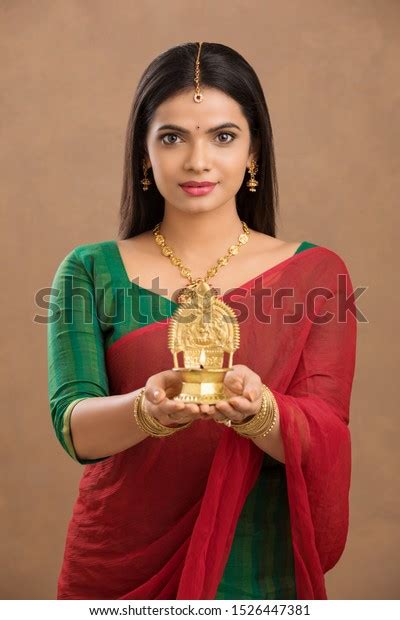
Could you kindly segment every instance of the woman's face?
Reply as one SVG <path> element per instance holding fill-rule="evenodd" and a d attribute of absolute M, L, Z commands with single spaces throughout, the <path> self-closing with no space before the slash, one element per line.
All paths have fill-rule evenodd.
<path fill-rule="evenodd" d="M 158 189 L 165 200 L 165 208 L 171 207 L 187 212 L 212 210 L 228 203 L 232 206 L 236 206 L 235 197 L 242 183 L 253 156 L 250 152 L 250 132 L 248 123 L 237 102 L 218 89 L 202 88 L 203 99 L 201 103 L 194 102 L 193 97 L 194 90 L 174 96 L 164 102 L 158 107 L 147 134 L 148 166 L 152 168 L 154 179 Z M 217 184 L 210 193 L 198 196 L 188 194 L 179 185 L 190 181 L 208 181 Z M 180 128 L 168 128 L 160 129 L 165 125 L 174 125 Z M 214 128 L 225 124 L 237 126 L 228 126 L 215 130 Z"/>

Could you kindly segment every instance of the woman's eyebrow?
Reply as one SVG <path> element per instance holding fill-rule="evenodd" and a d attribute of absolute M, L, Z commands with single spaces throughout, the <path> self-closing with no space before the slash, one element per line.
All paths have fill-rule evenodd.
<path fill-rule="evenodd" d="M 214 127 L 207 130 L 206 133 L 207 134 L 213 133 L 221 129 L 231 128 L 235 128 L 241 131 L 240 127 L 234 123 L 230 122 L 226 122 Z M 164 124 L 157 129 L 157 132 L 167 129 L 177 131 L 184 134 L 188 134 L 191 132 L 184 128 L 174 124 Z"/>

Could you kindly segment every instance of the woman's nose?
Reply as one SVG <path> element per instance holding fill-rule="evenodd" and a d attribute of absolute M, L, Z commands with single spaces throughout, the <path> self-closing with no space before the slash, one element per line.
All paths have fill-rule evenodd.
<path fill-rule="evenodd" d="M 210 169 L 210 165 L 207 153 L 207 149 L 206 145 L 199 141 L 194 144 L 191 148 L 190 152 L 187 158 L 186 164 L 190 169 L 195 170 L 199 172 Z"/>

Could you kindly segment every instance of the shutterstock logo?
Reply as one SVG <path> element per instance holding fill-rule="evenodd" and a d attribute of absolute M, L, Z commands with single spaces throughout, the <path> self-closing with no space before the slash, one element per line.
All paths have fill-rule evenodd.
<path fill-rule="evenodd" d="M 248 320 L 269 324 L 279 322 L 284 325 L 296 324 L 306 319 L 312 323 L 320 325 L 333 321 L 344 323 L 351 317 L 360 323 L 368 323 L 367 318 L 357 306 L 356 301 L 368 287 L 358 287 L 353 290 L 349 289 L 349 281 L 346 274 L 338 274 L 334 289 L 323 287 L 313 287 L 306 291 L 302 290 L 298 287 L 264 287 L 260 276 L 251 288 L 239 287 L 227 292 L 221 299 L 233 309 L 237 320 L 240 324 Z M 36 292 L 35 299 L 36 305 L 47 312 L 46 316 L 35 315 L 33 321 L 42 324 L 61 321 L 66 325 L 71 325 L 77 320 L 84 325 L 89 325 L 95 321 L 107 325 L 114 325 L 131 321 L 141 324 L 145 324 L 167 320 L 178 306 L 167 297 L 152 290 L 141 288 L 139 297 L 137 287 L 97 287 L 92 291 L 76 284 L 74 276 L 65 276 L 62 280 L 62 288 L 47 287 Z M 186 307 L 193 310 L 192 314 L 187 313 L 181 322 L 190 322 L 198 319 L 198 306 L 196 300 L 187 302 Z M 212 321 L 211 304 L 210 311 L 203 314 L 204 322 Z M 228 315 L 221 318 L 228 322 L 232 320 Z"/>

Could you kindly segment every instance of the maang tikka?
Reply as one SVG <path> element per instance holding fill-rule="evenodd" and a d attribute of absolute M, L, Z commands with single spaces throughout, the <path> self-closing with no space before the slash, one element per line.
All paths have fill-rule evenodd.
<path fill-rule="evenodd" d="M 203 99 L 203 95 L 200 89 L 200 59 L 201 47 L 203 42 L 199 42 L 198 52 L 195 63 L 194 81 L 195 85 L 195 90 L 193 98 L 196 103 L 200 103 Z M 256 161 L 252 160 L 248 171 L 251 178 L 247 181 L 246 186 L 248 187 L 250 192 L 256 192 L 256 187 L 258 186 L 258 182 L 255 178 L 258 168 Z M 140 181 L 143 187 L 143 191 L 147 191 L 149 186 L 153 183 L 151 181 L 147 176 L 147 171 L 148 169 L 145 161 L 143 158 L 143 166 L 144 178 Z"/>

